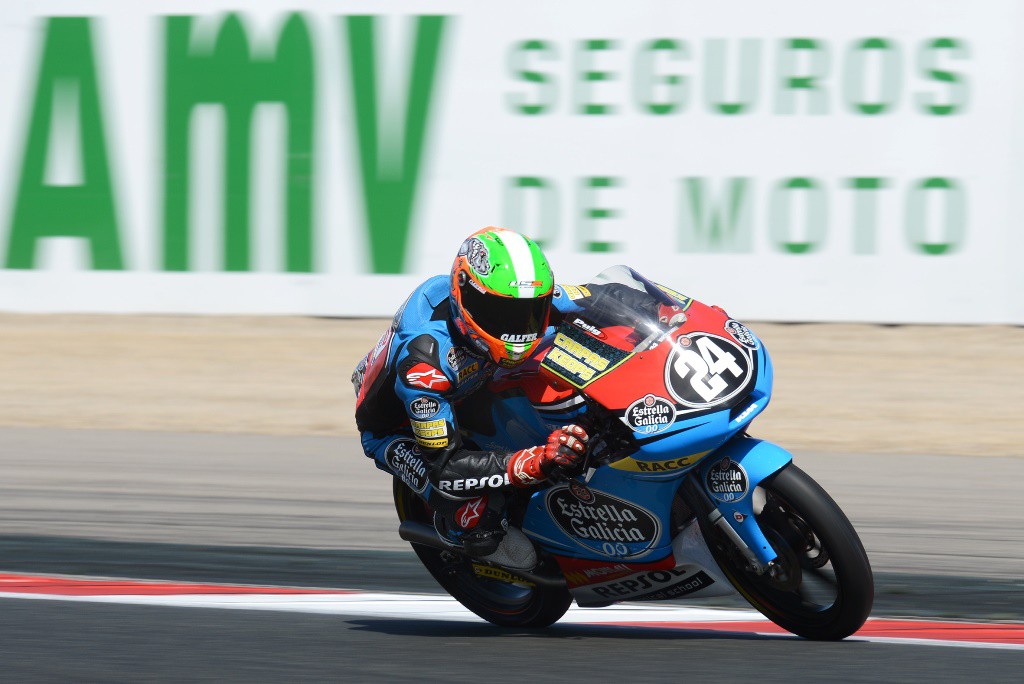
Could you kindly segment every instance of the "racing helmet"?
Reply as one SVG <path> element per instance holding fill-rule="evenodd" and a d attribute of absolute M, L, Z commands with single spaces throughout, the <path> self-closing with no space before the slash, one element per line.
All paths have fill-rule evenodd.
<path fill-rule="evenodd" d="M 513 231 L 496 227 L 486 227 L 472 234 L 460 247 L 451 272 L 451 308 L 454 325 L 477 351 L 503 367 L 515 367 L 527 359 L 536 347 L 548 326 L 554 283 L 553 274 L 543 253 L 534 241 Z"/>

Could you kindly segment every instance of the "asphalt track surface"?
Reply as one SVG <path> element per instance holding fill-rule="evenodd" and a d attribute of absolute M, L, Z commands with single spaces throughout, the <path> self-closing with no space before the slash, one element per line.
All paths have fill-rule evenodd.
<path fill-rule="evenodd" d="M 351 439 L 0 429 L 0 571 L 323 587 L 410 592 L 437 592 L 437 587 L 397 537 L 387 478 L 373 469 Z M 949 681 L 1019 681 L 1023 652 L 861 642 L 822 644 L 788 638 L 602 625 L 558 625 L 540 633 L 498 629 L 482 623 L 241 610 L 0 599 L 0 678 L 6 681 L 277 680 L 422 680 L 479 681 L 516 668 L 536 668 L 536 680 L 585 676 L 650 681 L 684 680 Z M 922 456 L 868 456 L 798 453 L 796 461 L 830 491 L 860 531 L 876 572 L 875 616 L 929 616 L 987 620 L 1024 620 L 1024 513 L 1018 504 L 1024 459 Z M 709 598 L 708 604 L 739 607 L 742 602 Z"/>

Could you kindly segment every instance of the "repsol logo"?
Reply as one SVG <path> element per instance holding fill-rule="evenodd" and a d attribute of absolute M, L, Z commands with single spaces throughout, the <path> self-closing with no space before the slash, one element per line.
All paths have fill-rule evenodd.
<path fill-rule="evenodd" d="M 700 571 L 688 577 L 686 570 L 669 569 L 667 570 L 641 573 L 626 579 L 600 586 L 590 588 L 596 595 L 609 599 L 618 599 L 629 597 L 635 600 L 662 600 L 681 596 L 698 591 L 715 582 L 706 573 Z M 680 582 L 680 578 L 686 578 Z"/>
<path fill-rule="evenodd" d="M 469 478 L 454 480 L 440 480 L 438 484 L 438 489 L 442 491 L 452 492 L 471 491 L 488 488 L 497 488 L 511 484 L 508 476 L 506 472 L 505 474 L 495 474 L 488 477 L 478 478 Z"/>

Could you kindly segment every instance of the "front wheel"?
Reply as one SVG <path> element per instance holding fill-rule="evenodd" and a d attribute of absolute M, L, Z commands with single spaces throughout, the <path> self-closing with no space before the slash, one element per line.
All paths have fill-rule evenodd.
<path fill-rule="evenodd" d="M 873 604 L 873 577 L 867 555 L 852 525 L 832 498 L 809 476 L 791 463 L 754 490 L 755 519 L 779 556 L 770 571 L 759 576 L 752 570 L 737 549 L 719 529 L 702 519 L 702 529 L 715 559 L 731 583 L 758 611 L 783 628 L 805 638 L 819 640 L 840 640 L 856 632 L 865 622 Z"/>
<path fill-rule="evenodd" d="M 443 551 L 412 543 L 413 549 L 425 567 L 445 590 L 465 607 L 485 620 L 499 626 L 523 628 L 541 628 L 551 625 L 563 616 L 573 601 L 571 595 L 566 588 L 538 587 L 503 570 L 473 560 L 463 554 L 452 551 Z M 417 521 L 433 526 L 433 514 L 428 505 L 401 481 L 395 477 L 393 492 L 399 521 Z"/>

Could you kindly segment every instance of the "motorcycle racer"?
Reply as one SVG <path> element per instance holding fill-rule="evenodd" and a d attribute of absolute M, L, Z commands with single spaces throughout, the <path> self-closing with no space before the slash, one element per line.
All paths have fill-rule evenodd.
<path fill-rule="evenodd" d="M 514 368 L 525 362 L 536 349 L 549 324 L 553 298 L 572 308 L 570 297 L 554 284 L 552 271 L 539 247 L 530 239 L 507 229 L 487 227 L 471 235 L 460 247 L 449 276 L 434 276 L 419 286 L 403 304 L 373 350 L 361 360 L 351 378 L 357 395 L 355 416 L 365 454 L 374 459 L 377 467 L 397 476 L 428 501 L 435 512 L 435 527 L 448 542 L 462 546 L 469 555 L 514 568 L 529 570 L 537 563 L 533 544 L 517 529 L 508 527 L 505 510 L 508 487 L 530 487 L 558 473 L 572 473 L 583 463 L 589 437 L 581 426 L 570 424 L 554 430 L 544 444 L 508 453 L 473 449 L 462 440 L 455 408 L 480 390 L 499 367 Z"/>

